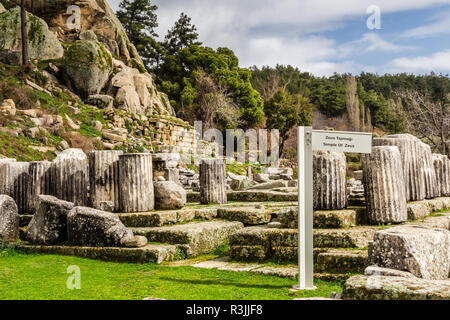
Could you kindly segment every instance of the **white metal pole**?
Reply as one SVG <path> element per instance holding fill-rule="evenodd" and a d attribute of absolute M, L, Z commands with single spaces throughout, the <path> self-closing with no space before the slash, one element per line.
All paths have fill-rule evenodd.
<path fill-rule="evenodd" d="M 298 227 L 299 231 L 298 238 L 299 278 L 299 286 L 294 289 L 305 290 L 311 290 L 315 289 L 313 282 L 313 193 L 313 180 L 312 141 L 312 127 L 299 127 L 298 132 L 298 187 L 299 193 L 298 197 L 299 205 Z"/>

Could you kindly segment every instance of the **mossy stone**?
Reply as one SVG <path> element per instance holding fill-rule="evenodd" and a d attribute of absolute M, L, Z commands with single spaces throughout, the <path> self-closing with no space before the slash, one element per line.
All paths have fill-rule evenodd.
<path fill-rule="evenodd" d="M 97 41 L 83 40 L 78 40 L 69 47 L 64 58 L 64 68 L 67 74 L 70 78 L 78 93 L 85 98 L 90 95 L 98 94 L 107 82 L 109 75 L 113 68 L 112 57 L 103 44 Z"/>
<path fill-rule="evenodd" d="M 29 47 L 30 58 L 41 60 L 58 59 L 62 57 L 64 53 L 63 47 L 61 45 L 55 34 L 50 31 L 45 21 L 30 13 L 27 13 Z M 20 7 L 16 7 L 2 12 L 0 7 L 0 31 L 0 50 L 4 50 L 21 51 Z"/>

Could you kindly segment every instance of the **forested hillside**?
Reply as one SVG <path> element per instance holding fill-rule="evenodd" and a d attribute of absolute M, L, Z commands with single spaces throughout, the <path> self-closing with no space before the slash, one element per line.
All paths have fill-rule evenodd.
<path fill-rule="evenodd" d="M 144 61 L 148 70 L 154 74 L 159 89 L 167 94 L 178 116 L 192 123 L 195 119 L 202 120 L 205 127 L 232 128 L 239 126 L 244 128 L 259 127 L 276 128 L 280 130 L 281 144 L 285 143 L 296 125 L 312 125 L 316 128 L 331 128 L 338 130 L 378 131 L 384 133 L 411 132 L 430 143 L 438 152 L 449 153 L 449 104 L 450 80 L 448 75 L 430 73 L 425 75 L 394 74 L 380 75 L 364 73 L 354 76 L 350 74 L 335 74 L 329 77 L 317 77 L 294 66 L 259 67 L 243 68 L 230 48 L 213 49 L 205 46 L 199 41 L 199 35 L 192 19 L 183 13 L 164 37 L 159 37 L 155 30 L 158 25 L 157 7 L 146 0 L 123 0 L 117 14 Z"/>

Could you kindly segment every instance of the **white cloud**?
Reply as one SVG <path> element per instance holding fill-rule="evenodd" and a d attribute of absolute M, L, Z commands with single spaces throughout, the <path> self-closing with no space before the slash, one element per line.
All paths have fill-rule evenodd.
<path fill-rule="evenodd" d="M 407 46 L 395 44 L 391 42 L 384 40 L 381 36 L 376 33 L 364 33 L 361 39 L 354 41 L 349 42 L 344 44 L 339 47 L 339 52 L 341 57 L 346 57 L 351 56 L 355 54 L 362 54 L 372 52 L 399 52 L 408 50 L 412 50 L 417 49 L 413 46 Z"/>
<path fill-rule="evenodd" d="M 434 22 L 432 23 L 421 26 L 404 32 L 399 36 L 403 37 L 407 37 L 420 38 L 428 37 L 437 36 L 445 34 L 450 34 L 450 11 L 445 11 L 433 17 Z"/>
<path fill-rule="evenodd" d="M 333 39 L 315 35 L 320 32 L 337 30 L 350 20 L 360 19 L 363 31 L 368 17 L 366 10 L 370 5 L 376 4 L 380 7 L 383 21 L 383 14 L 411 10 L 416 10 L 444 4 L 450 4 L 450 0 L 377 0 L 374 4 L 374 0 L 249 0 L 152 0 L 158 7 L 159 33 L 162 37 L 183 11 L 191 17 L 199 32 L 201 41 L 207 46 L 214 48 L 221 46 L 229 47 L 236 53 L 242 66 L 286 64 L 290 64 L 318 75 L 328 75 L 334 72 L 358 72 L 363 69 L 373 71 L 374 67 L 364 67 L 354 61 L 358 55 L 371 52 L 399 52 L 415 49 L 412 47 L 395 44 L 385 40 L 375 33 L 366 33 L 358 40 L 341 44 Z M 120 0 L 108 0 L 113 8 L 117 10 Z"/>
<path fill-rule="evenodd" d="M 389 70 L 388 71 L 392 73 L 400 72 L 417 73 L 427 73 L 432 71 L 439 72 L 450 72 L 450 50 L 440 51 L 429 56 L 409 57 L 405 57 L 397 58 L 391 61 L 388 66 Z"/>

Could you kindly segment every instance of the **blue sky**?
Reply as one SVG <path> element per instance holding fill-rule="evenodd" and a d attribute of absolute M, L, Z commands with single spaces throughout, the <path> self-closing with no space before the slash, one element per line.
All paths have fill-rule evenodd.
<path fill-rule="evenodd" d="M 432 72 L 450 74 L 450 0 L 243 0 L 152 0 L 158 7 L 159 33 L 162 37 L 182 12 L 188 13 L 199 30 L 200 39 L 205 45 L 215 48 L 222 46 L 230 47 L 237 55 L 242 67 L 284 64 L 290 64 L 319 76 L 327 76 L 336 72 L 357 74 L 363 71 L 381 74 L 403 72 L 419 74 Z M 370 30 L 366 23 L 370 15 L 366 12 L 369 6 L 376 6 L 380 9 L 381 29 Z M 108 0 L 113 9 L 117 9 L 120 0 Z"/>

